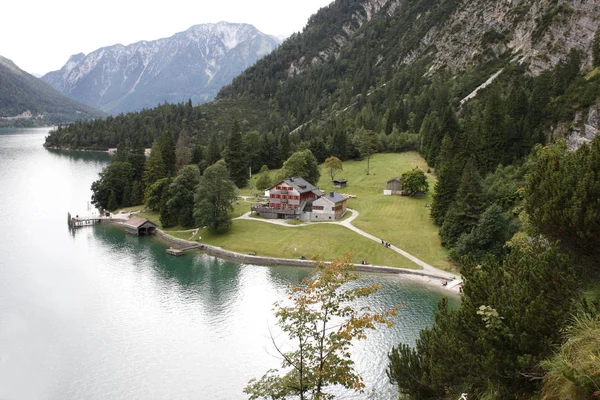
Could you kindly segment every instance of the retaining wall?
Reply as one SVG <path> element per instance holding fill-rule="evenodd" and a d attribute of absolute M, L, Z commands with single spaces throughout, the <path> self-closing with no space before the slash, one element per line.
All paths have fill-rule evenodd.
<path fill-rule="evenodd" d="M 195 246 L 200 245 L 204 247 L 194 249 L 213 255 L 239 262 L 260 265 L 284 265 L 314 268 L 316 266 L 316 262 L 312 260 L 307 260 L 254 256 L 252 255 L 239 253 L 223 249 L 223 248 L 177 238 L 169 235 L 161 230 L 157 230 L 157 236 L 167 242 L 184 247 Z M 390 267 L 355 264 L 355 271 L 400 274 L 405 274 L 429 277 L 442 280 L 447 280 L 447 278 L 426 272 L 422 270 L 415 270 Z"/>

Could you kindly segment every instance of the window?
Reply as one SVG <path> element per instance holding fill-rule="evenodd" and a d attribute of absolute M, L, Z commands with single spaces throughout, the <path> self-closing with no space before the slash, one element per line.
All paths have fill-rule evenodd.
<path fill-rule="evenodd" d="M 325 208 L 322 206 L 313 206 L 313 210 L 322 210 Z"/>

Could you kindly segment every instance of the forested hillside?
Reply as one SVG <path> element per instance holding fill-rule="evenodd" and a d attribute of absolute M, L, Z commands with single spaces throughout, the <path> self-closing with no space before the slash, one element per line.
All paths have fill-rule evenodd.
<path fill-rule="evenodd" d="M 246 169 L 277 168 L 296 150 L 321 162 L 331 155 L 344 159 L 368 157 L 374 152 L 420 151 L 437 177 L 430 217 L 440 228 L 440 237 L 465 280 L 462 306 L 451 311 L 442 302 L 434 327 L 423 331 L 414 349 L 401 344 L 390 353 L 389 377 L 405 393 L 417 398 L 459 398 L 464 391 L 472 398 L 528 398 L 542 392 L 550 398 L 566 398 L 562 389 L 575 399 L 597 397 L 600 354 L 578 356 L 578 363 L 552 353 L 582 332 L 575 322 L 585 320 L 598 325 L 600 305 L 593 289 L 600 276 L 597 266 L 600 231 L 600 70 L 600 7 L 597 1 L 538 0 L 529 2 L 434 0 L 338 0 L 312 17 L 304 31 L 291 37 L 277 50 L 247 70 L 220 92 L 217 101 L 200 107 L 165 105 L 149 111 L 63 128 L 49 136 L 47 146 L 101 148 L 121 145 L 123 162 L 114 167 L 130 178 L 110 203 L 112 208 L 145 198 L 155 209 L 175 211 L 170 193 L 181 191 L 185 163 L 197 164 L 201 173 L 223 156 L 232 176 L 244 177 Z M 153 155 L 145 165 L 137 160 L 140 147 L 153 144 Z M 112 186 L 102 188 L 108 205 Z"/>
<path fill-rule="evenodd" d="M 67 123 L 75 121 L 102 117 L 104 113 L 69 99 L 59 93 L 47 84 L 35 77 L 18 68 L 13 62 L 0 56 L 0 126 L 47 126 Z M 22 114 L 28 111 L 32 114 L 30 118 L 11 118 Z"/>

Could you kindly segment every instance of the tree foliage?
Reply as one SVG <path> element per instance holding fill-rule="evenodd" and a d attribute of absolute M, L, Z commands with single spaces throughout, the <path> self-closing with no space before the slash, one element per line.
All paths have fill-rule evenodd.
<path fill-rule="evenodd" d="M 541 237 L 531 237 L 521 234 L 511 239 L 509 255 L 502 262 L 489 258 L 478 264 L 467 262 L 462 269 L 464 283 L 462 303 L 459 309 L 449 310 L 446 303 L 442 302 L 433 327 L 422 331 L 414 349 L 404 345 L 394 348 L 390 355 L 388 374 L 392 382 L 398 384 L 401 393 L 411 394 L 416 398 L 458 398 L 462 392 L 468 392 L 471 398 L 528 398 L 537 388 L 537 381 L 530 378 L 543 376 L 538 364 L 551 354 L 553 346 L 560 341 L 561 330 L 565 325 L 573 308 L 573 301 L 578 298 L 577 275 L 568 257 L 559 253 L 558 248 Z"/>
<path fill-rule="evenodd" d="M 269 168 L 265 165 L 261 166 L 260 175 L 256 183 L 256 187 L 258 190 L 263 191 L 271 187 L 273 183 L 271 177 L 269 173 Z"/>
<path fill-rule="evenodd" d="M 402 189 L 407 195 L 412 196 L 418 193 L 427 193 L 429 190 L 429 184 L 427 178 L 425 174 L 422 170 L 417 167 L 413 169 L 405 172 L 400 176 L 402 183 Z"/>
<path fill-rule="evenodd" d="M 552 146 L 536 148 L 535 154 L 528 165 L 529 170 L 525 194 L 525 206 L 532 224 L 537 230 L 552 239 L 560 241 L 562 248 L 575 255 L 584 256 L 593 260 L 600 256 L 600 137 L 596 137 L 590 145 L 584 145 L 575 152 L 569 152 L 564 142 L 559 142 Z"/>
<path fill-rule="evenodd" d="M 225 152 L 225 161 L 229 169 L 231 180 L 235 183 L 238 188 L 245 186 L 248 180 L 249 175 L 247 159 L 247 155 L 245 149 L 243 140 L 240 129 L 240 124 L 235 120 L 232 129 Z"/>
<path fill-rule="evenodd" d="M 316 159 L 310 150 L 306 148 L 306 150 L 295 152 L 284 162 L 283 169 L 283 173 L 284 177 L 301 177 L 313 185 L 317 184 L 320 178 L 319 166 Z"/>
<path fill-rule="evenodd" d="M 236 186 L 229 178 L 229 172 L 224 161 L 221 160 L 206 169 L 197 186 L 195 197 L 195 204 L 194 215 L 195 219 L 200 226 L 207 226 L 209 230 L 217 232 L 224 230 L 232 223 L 229 214 L 233 209 L 232 203 L 236 200 Z"/>
<path fill-rule="evenodd" d="M 350 354 L 351 341 L 365 339 L 367 330 L 375 329 L 378 324 L 392 325 L 392 318 L 396 313 L 396 308 L 380 313 L 372 313 L 367 307 L 357 308 L 351 302 L 374 293 L 380 288 L 376 285 L 357 287 L 349 283 L 357 279 L 357 275 L 352 273 L 348 255 L 329 264 L 318 262 L 315 273 L 302 281 L 300 285 L 288 288 L 288 303 L 279 302 L 275 304 L 275 313 L 279 325 L 294 345 L 294 349 L 286 350 L 273 341 L 277 351 L 283 358 L 282 371 L 270 370 L 260 380 L 252 379 L 244 390 L 253 399 L 265 398 L 274 399 L 298 398 L 303 399 L 330 399 L 334 398 L 328 391 L 329 387 L 337 385 L 363 393 L 365 387 L 362 378 L 355 370 Z"/>
<path fill-rule="evenodd" d="M 358 139 L 359 143 L 358 146 L 361 157 L 367 158 L 367 175 L 371 174 L 370 173 L 370 159 L 372 155 L 376 152 L 378 145 L 377 141 L 377 137 L 372 130 L 368 130 L 362 129 L 358 134 Z"/>
<path fill-rule="evenodd" d="M 196 165 L 187 165 L 181 169 L 173 181 L 168 187 L 167 201 L 161 209 L 161 222 L 164 228 L 177 225 L 188 228 L 194 226 L 194 196 L 201 176 L 199 169 Z"/>
<path fill-rule="evenodd" d="M 128 206 L 130 202 L 131 188 L 133 181 L 134 171 L 131 165 L 127 162 L 119 161 L 110 164 L 99 173 L 99 179 L 92 183 L 91 189 L 93 193 L 92 196 L 92 203 L 96 208 L 105 209 L 112 211 L 122 206 Z"/>
<path fill-rule="evenodd" d="M 544 399 L 596 399 L 600 394 L 600 348 L 597 343 L 600 336 L 600 307 L 596 304 L 586 306 L 582 306 L 571 320 L 564 332 L 564 341 L 558 351 L 550 358 L 541 362 L 541 367 L 547 371 L 544 377 L 542 388 Z"/>
<path fill-rule="evenodd" d="M 334 156 L 330 156 L 325 160 L 324 164 L 326 169 L 327 169 L 332 180 L 334 179 L 335 175 L 341 171 L 343 171 L 343 167 L 342 163 L 338 157 Z"/>

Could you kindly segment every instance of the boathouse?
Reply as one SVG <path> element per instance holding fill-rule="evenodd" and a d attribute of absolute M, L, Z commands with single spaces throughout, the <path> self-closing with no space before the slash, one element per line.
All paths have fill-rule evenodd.
<path fill-rule="evenodd" d="M 155 233 L 157 226 L 149 220 L 135 217 L 131 218 L 125 222 L 123 224 L 127 232 L 133 234 L 140 236 L 141 235 L 150 235 Z"/>

